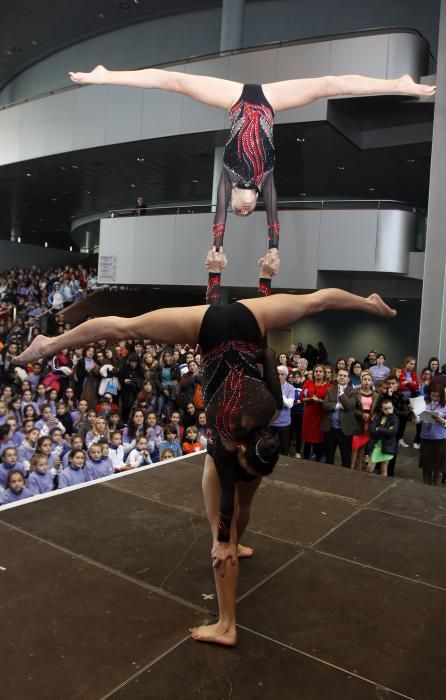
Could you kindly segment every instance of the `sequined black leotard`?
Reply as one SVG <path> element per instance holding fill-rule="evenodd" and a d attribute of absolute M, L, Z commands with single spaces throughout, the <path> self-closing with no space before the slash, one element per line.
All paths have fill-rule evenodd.
<path fill-rule="evenodd" d="M 228 450 L 222 441 L 235 442 L 237 429 L 242 415 L 254 420 L 256 426 L 267 426 L 277 408 L 282 406 L 282 395 L 272 351 L 269 356 L 265 351 L 258 352 L 261 335 L 256 319 L 250 310 L 240 302 L 225 306 L 210 306 L 204 316 L 200 331 L 199 342 L 202 350 L 203 396 L 207 419 L 207 451 L 214 459 L 221 486 L 222 494 L 220 509 L 218 539 L 222 541 L 229 541 L 229 530 L 234 508 L 235 481 L 250 479 L 249 475 L 239 466 L 236 452 Z M 264 369 L 262 379 L 257 366 L 260 356 Z"/>
<path fill-rule="evenodd" d="M 273 174 L 275 158 L 275 151 L 273 141 L 273 131 L 274 111 L 265 96 L 261 85 L 253 84 L 245 84 L 239 99 L 230 110 L 231 132 L 225 148 L 222 172 L 218 188 L 216 212 L 213 229 L 214 243 L 218 249 L 223 243 L 227 211 L 233 186 L 250 189 L 255 189 L 263 194 L 267 218 L 270 247 L 277 247 L 280 229 L 277 214 L 277 197 Z"/>

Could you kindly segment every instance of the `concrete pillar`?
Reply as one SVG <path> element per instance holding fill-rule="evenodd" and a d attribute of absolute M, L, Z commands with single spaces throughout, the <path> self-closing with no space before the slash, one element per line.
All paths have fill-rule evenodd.
<path fill-rule="evenodd" d="M 21 236 L 22 230 L 20 218 L 19 203 L 19 194 L 16 186 L 15 185 L 11 193 L 10 214 L 10 241 L 17 242 Z"/>
<path fill-rule="evenodd" d="M 418 358 L 418 367 L 422 370 L 430 356 L 437 355 L 442 363 L 446 363 L 446 210 L 444 192 L 444 184 L 446 180 L 446 0 L 441 0 L 437 62 L 437 74 L 436 78 L 438 90 L 435 100 L 428 212 L 425 253 Z"/>
<path fill-rule="evenodd" d="M 220 52 L 242 49 L 244 9 L 245 0 L 223 0 L 220 42 Z"/>

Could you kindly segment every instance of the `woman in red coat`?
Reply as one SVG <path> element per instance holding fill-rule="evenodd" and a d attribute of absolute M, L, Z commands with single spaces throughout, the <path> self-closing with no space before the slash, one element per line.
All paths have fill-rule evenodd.
<path fill-rule="evenodd" d="M 323 365 L 317 363 L 313 369 L 313 379 L 306 380 L 302 388 L 302 392 L 301 396 L 304 404 L 304 410 L 302 428 L 302 439 L 304 443 L 303 457 L 309 460 L 312 448 L 316 458 L 316 461 L 320 462 L 322 456 L 325 437 L 321 427 L 321 423 L 324 413 L 322 407 L 322 403 L 331 384 L 326 381 L 324 377 L 325 370 Z"/>

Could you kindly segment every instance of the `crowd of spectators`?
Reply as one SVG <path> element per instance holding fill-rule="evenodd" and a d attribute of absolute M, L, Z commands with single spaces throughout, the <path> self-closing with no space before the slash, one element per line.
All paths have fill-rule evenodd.
<path fill-rule="evenodd" d="M 49 359 L 21 368 L 11 362 L 37 333 L 58 334 L 68 330 L 63 318 L 63 309 L 97 286 L 96 271 L 78 268 L 53 268 L 44 273 L 36 267 L 26 270 L 15 268 L 0 276 L 0 504 L 6 503 L 192 453 L 206 450 L 206 415 L 204 411 L 199 347 L 160 345 L 149 339 L 111 343 L 100 339 L 93 345 L 62 351 Z M 279 435 L 282 453 L 296 456 L 333 463 L 338 446 L 343 466 L 393 476 L 398 448 L 408 447 L 404 439 L 406 424 L 414 414 L 420 415 L 413 447 L 420 447 L 420 463 L 425 483 L 439 485 L 443 479 L 446 448 L 445 366 L 442 372 L 437 358 L 432 358 L 418 377 L 413 356 L 406 358 L 401 367 L 389 369 L 384 355 L 371 350 L 362 362 L 353 357 L 339 359 L 331 366 L 323 343 L 313 346 L 292 345 L 289 350 L 278 355 L 278 371 L 282 387 L 283 409 L 270 428 Z M 422 411 L 410 403 L 416 396 L 426 396 Z"/>

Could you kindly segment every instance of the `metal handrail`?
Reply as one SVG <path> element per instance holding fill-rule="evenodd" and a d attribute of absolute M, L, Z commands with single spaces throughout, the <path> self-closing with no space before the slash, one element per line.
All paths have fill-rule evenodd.
<path fill-rule="evenodd" d="M 158 63 L 150 66 L 141 66 L 141 69 L 150 68 L 165 68 L 177 65 L 182 65 L 215 58 L 243 54 L 258 51 L 313 43 L 330 41 L 339 39 L 390 33 L 410 33 L 418 36 L 429 46 L 429 55 L 434 65 L 436 65 L 436 60 L 430 49 L 429 43 L 420 31 L 414 28 L 389 25 L 385 26 L 368 28 L 334 34 L 324 34 L 313 37 L 307 37 L 302 39 L 266 42 L 248 47 L 223 51 L 218 51 L 205 54 L 196 55 Z M 53 95 L 76 89 L 83 86 L 73 84 L 43 92 L 29 98 L 25 98 L 0 106 L 0 111 L 4 110 Z M 1 91 L 21 73 L 18 73 L 0 89 Z"/>
<path fill-rule="evenodd" d="M 352 209 L 396 209 L 415 212 L 425 216 L 425 211 L 407 202 L 390 199 L 375 199 L 347 198 L 340 199 L 330 198 L 315 199 L 302 197 L 298 199 L 278 199 L 277 206 L 279 210 L 291 209 L 332 210 L 345 208 Z M 192 201 L 184 203 L 166 202 L 149 203 L 145 205 L 145 216 L 199 213 L 209 213 L 213 211 L 211 201 Z M 72 216 L 69 220 L 73 225 L 77 219 L 81 220 L 86 217 L 111 218 L 122 216 L 133 216 L 136 209 L 135 204 L 106 210 L 94 210 L 78 216 Z M 264 206 L 263 202 L 258 202 L 257 210 L 264 211 Z M 78 226 L 84 225 L 81 221 Z"/>

